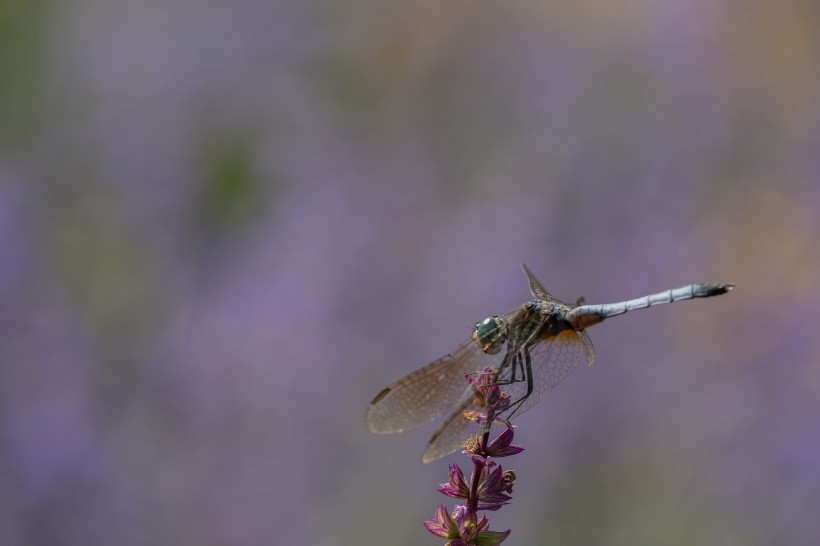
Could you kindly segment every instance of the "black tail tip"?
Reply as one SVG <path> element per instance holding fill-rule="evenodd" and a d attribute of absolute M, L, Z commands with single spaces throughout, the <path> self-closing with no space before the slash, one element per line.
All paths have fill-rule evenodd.
<path fill-rule="evenodd" d="M 718 295 L 726 293 L 734 289 L 736 284 L 728 283 L 722 284 L 715 284 L 709 285 L 709 295 Z"/>

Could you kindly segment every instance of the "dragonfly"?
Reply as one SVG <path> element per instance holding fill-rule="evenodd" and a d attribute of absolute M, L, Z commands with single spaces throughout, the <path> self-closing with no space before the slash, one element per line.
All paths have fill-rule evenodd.
<path fill-rule="evenodd" d="M 489 367 L 497 370 L 497 383 L 510 397 L 510 405 L 495 419 L 495 424 L 506 423 L 527 411 L 553 389 L 582 361 L 591 367 L 595 358 L 595 351 L 586 329 L 607 319 L 631 311 L 683 300 L 711 297 L 727 293 L 734 288 L 734 284 L 720 283 L 692 284 L 617 303 L 588 305 L 580 297 L 575 304 L 568 304 L 552 296 L 525 265 L 521 264 L 533 298 L 514 310 L 502 316 L 493 315 L 477 323 L 470 337 L 448 354 L 390 384 L 375 396 L 366 410 L 365 421 L 371 433 L 378 434 L 400 433 L 429 423 L 442 415 L 448 415 L 431 437 L 422 455 L 422 462 L 429 463 L 458 450 L 471 437 L 481 433 L 482 426 L 468 416 L 480 412 L 474 391 L 464 378 Z"/>

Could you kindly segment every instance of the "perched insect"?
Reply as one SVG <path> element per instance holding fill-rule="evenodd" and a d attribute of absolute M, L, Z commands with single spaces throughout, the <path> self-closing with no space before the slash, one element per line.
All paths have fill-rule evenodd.
<path fill-rule="evenodd" d="M 434 433 L 423 454 L 422 461 L 427 463 L 447 455 L 460 448 L 468 438 L 481 431 L 481 426 L 464 416 L 481 409 L 476 407 L 472 389 L 466 383 L 465 376 L 488 367 L 498 368 L 498 382 L 511 397 L 509 407 L 498 417 L 508 422 L 514 417 L 528 410 L 561 381 L 582 361 L 592 364 L 594 360 L 593 346 L 585 329 L 609 318 L 629 311 L 682 300 L 720 295 L 734 288 L 733 284 L 693 284 L 618 303 L 593 305 L 585 305 L 581 299 L 575 305 L 565 303 L 550 295 L 526 266 L 522 265 L 533 299 L 511 312 L 501 316 L 491 316 L 477 323 L 470 339 L 463 342 L 451 353 L 401 378 L 378 393 L 367 408 L 366 423 L 371 432 L 377 434 L 399 433 L 431 422 L 438 416 L 449 412 L 449 416 Z"/>

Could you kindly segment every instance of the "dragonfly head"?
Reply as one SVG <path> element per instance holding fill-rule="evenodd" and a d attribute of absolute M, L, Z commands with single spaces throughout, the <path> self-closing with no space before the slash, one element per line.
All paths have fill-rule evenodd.
<path fill-rule="evenodd" d="M 501 321 L 498 316 L 491 316 L 476 324 L 475 329 L 472 335 L 472 338 L 482 351 L 490 355 L 497 354 L 501 349 L 506 340 L 506 337 L 503 331 Z"/>

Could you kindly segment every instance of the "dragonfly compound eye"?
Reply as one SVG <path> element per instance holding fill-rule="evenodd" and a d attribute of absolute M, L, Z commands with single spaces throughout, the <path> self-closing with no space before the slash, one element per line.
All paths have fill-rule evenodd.
<path fill-rule="evenodd" d="M 475 343 L 480 347 L 482 351 L 488 354 L 497 354 L 501 349 L 506 339 L 503 333 L 501 323 L 497 316 L 492 316 L 476 324 L 472 337 Z"/>

